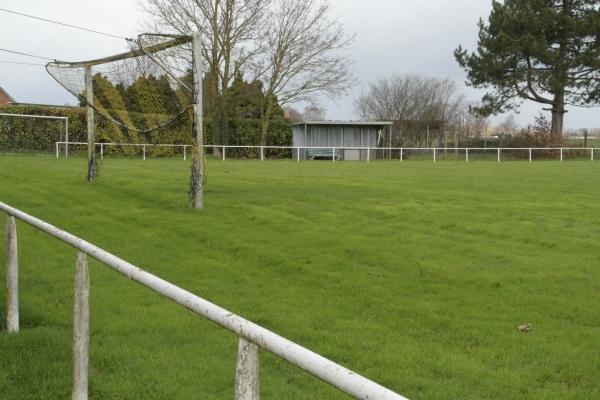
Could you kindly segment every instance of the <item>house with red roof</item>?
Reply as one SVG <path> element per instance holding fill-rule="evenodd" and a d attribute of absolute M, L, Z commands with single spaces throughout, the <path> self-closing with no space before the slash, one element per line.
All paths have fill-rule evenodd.
<path fill-rule="evenodd" d="M 15 101 L 1 86 L 0 89 L 0 105 L 2 104 L 6 104 L 15 103 Z"/>

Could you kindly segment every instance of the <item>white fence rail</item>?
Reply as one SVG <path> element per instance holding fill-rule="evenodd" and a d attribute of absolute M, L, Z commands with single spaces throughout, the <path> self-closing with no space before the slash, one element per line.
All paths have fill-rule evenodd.
<path fill-rule="evenodd" d="M 17 333 L 19 329 L 18 294 L 17 233 L 15 219 L 20 220 L 78 250 L 76 265 L 74 297 L 73 368 L 73 377 L 72 400 L 88 400 L 89 354 L 89 296 L 90 286 L 87 259 L 88 255 L 129 278 L 228 330 L 239 337 L 235 384 L 235 400 L 259 400 L 259 360 L 258 347 L 266 350 L 339 389 L 345 393 L 359 399 L 406 400 L 406 398 L 323 357 L 295 343 L 153 275 L 67 232 L 0 202 L 0 210 L 8 214 L 6 229 L 7 311 L 6 315 L 8 332 Z"/>
<path fill-rule="evenodd" d="M 227 161 L 227 150 L 259 150 L 260 160 L 265 161 L 266 150 L 292 150 L 292 155 L 299 163 L 302 159 L 300 151 L 317 150 L 326 150 L 333 162 L 341 160 L 343 152 L 347 150 L 366 151 L 366 162 L 374 160 L 373 152 L 384 152 L 384 159 L 396 159 L 402 162 L 406 160 L 408 152 L 419 153 L 431 153 L 433 162 L 437 162 L 442 154 L 446 155 L 451 152 L 465 156 L 465 161 L 470 162 L 475 154 L 482 152 L 495 154 L 498 164 L 503 160 L 503 155 L 519 152 L 524 153 L 529 162 L 533 162 L 536 153 L 549 152 L 557 152 L 561 162 L 565 161 L 565 153 L 572 152 L 584 153 L 591 161 L 595 160 L 596 152 L 600 151 L 600 148 L 566 147 L 546 148 L 542 147 L 520 148 L 500 148 L 496 147 L 474 148 L 460 147 L 456 148 L 434 147 L 423 148 L 381 147 L 330 147 L 326 146 L 318 147 L 274 146 L 239 146 L 205 145 L 204 148 L 216 149 L 220 150 L 222 161 Z M 142 149 L 142 158 L 146 161 L 147 149 L 152 148 L 175 148 L 182 149 L 183 159 L 187 160 L 187 149 L 193 147 L 189 145 L 167 144 L 130 144 L 108 143 L 95 143 L 100 150 L 100 159 L 104 158 L 105 150 L 111 147 L 134 147 Z M 86 142 L 56 142 L 56 158 L 60 158 L 60 146 L 87 146 Z M 397 156 L 392 156 L 395 151 Z"/>

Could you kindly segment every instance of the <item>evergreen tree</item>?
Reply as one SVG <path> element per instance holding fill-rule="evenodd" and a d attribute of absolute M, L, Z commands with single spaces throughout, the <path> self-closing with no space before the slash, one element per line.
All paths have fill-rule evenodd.
<path fill-rule="evenodd" d="M 468 83 L 475 87 L 493 89 L 483 97 L 483 106 L 477 110 L 484 115 L 496 114 L 518 108 L 518 99 L 534 101 L 547 106 L 552 113 L 552 134 L 556 137 L 562 135 L 564 117 L 567 105 L 582 106 L 600 106 L 600 10 L 597 0 L 507 0 L 503 2 L 493 1 L 493 10 L 487 23 L 479 21 L 479 40 L 477 53 L 469 53 L 461 47 L 454 51 L 458 63 L 468 71 Z"/>

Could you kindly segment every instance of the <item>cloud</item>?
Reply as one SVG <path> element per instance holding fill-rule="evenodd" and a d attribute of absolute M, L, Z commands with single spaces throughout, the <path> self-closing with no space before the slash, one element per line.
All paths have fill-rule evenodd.
<path fill-rule="evenodd" d="M 477 37 L 477 21 L 488 16 L 491 9 L 491 0 L 373 0 L 365 1 L 331 0 L 333 14 L 338 16 L 348 33 L 356 34 L 356 40 L 351 50 L 351 55 L 354 62 L 352 69 L 360 82 L 349 95 L 335 100 L 323 99 L 321 103 L 328 109 L 328 118 L 343 119 L 355 118 L 353 107 L 354 99 L 374 80 L 395 73 L 407 73 L 450 78 L 462 84 L 466 76 L 453 59 L 452 51 L 460 44 L 470 49 L 475 49 Z M 91 59 L 121 52 L 127 48 L 125 41 L 71 29 L 0 12 L 0 23 L 3 33 L 0 37 L 0 47 L 22 51 L 68 61 Z M 136 35 L 145 16 L 135 0 L 109 0 L 97 1 L 63 0 L 59 2 L 38 0 L 21 0 L 17 2 L 0 1 L 2 7 L 111 33 L 131 37 Z M 75 99 L 56 83 L 41 66 L 12 65 L 0 63 L 0 84 L 19 102 L 58 104 L 75 103 Z M 566 119 L 566 125 L 571 128 L 600 126 L 596 110 L 572 109 Z M 541 109 L 540 104 L 526 103 L 517 119 L 522 125 L 528 124 Z M 23 57 L 1 54 L 0 59 L 31 62 L 43 62 Z M 465 92 L 470 100 L 478 100 L 483 92 L 464 87 Z"/>

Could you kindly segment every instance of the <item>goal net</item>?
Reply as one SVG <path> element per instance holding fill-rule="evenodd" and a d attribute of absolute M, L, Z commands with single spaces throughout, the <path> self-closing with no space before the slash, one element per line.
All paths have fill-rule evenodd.
<path fill-rule="evenodd" d="M 46 67 L 49 74 L 62 86 L 79 100 L 80 105 L 92 107 L 98 116 L 94 121 L 96 142 L 124 144 L 155 143 L 192 144 L 192 124 L 191 111 L 194 101 L 192 73 L 193 69 L 191 37 L 157 34 L 142 34 L 135 40 L 129 40 L 130 52 L 100 59 L 81 62 L 49 62 Z M 107 150 L 128 154 L 139 151 L 137 146 L 108 147 Z M 163 152 L 176 152 L 177 147 L 168 148 L 158 147 L 150 151 Z"/>
<path fill-rule="evenodd" d="M 52 62 L 47 64 L 46 69 L 62 86 L 79 99 L 81 105 L 87 105 L 88 160 L 87 181 L 94 182 L 97 175 L 96 140 L 127 144 L 144 142 L 193 144 L 189 197 L 189 206 L 198 209 L 203 208 L 203 191 L 205 176 L 202 111 L 202 48 L 200 32 L 196 32 L 191 36 L 156 34 L 142 34 L 135 40 L 130 40 L 131 51 L 106 58 L 81 62 Z M 96 122 L 95 111 L 100 117 Z M 151 149 L 164 149 L 162 146 Z"/>

